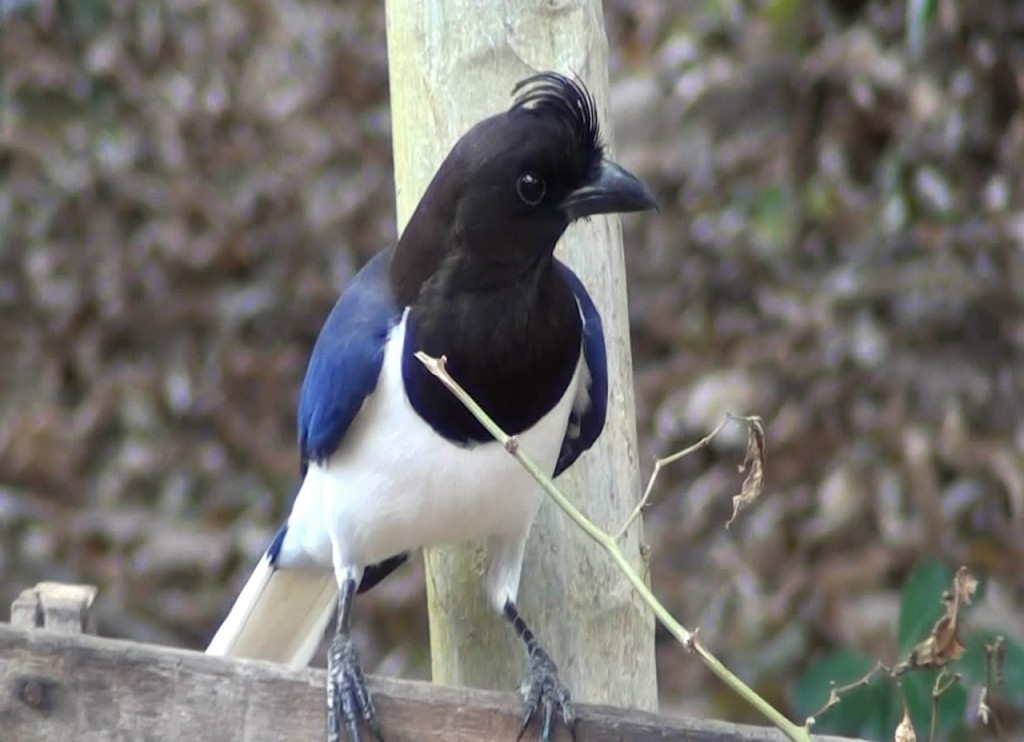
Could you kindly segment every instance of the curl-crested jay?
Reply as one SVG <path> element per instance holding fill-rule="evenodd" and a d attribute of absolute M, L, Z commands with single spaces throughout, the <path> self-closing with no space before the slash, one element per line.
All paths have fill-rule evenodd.
<path fill-rule="evenodd" d="M 542 711 L 541 740 L 549 740 L 557 710 L 571 728 L 575 717 L 570 695 L 516 607 L 525 542 L 544 493 L 530 477 L 414 356 L 416 350 L 447 358 L 447 370 L 542 468 L 558 476 L 594 443 L 604 426 L 607 396 L 605 343 L 599 314 L 579 278 L 552 254 L 569 223 L 593 215 L 651 209 L 655 200 L 635 177 L 605 157 L 593 98 L 581 84 L 555 73 L 542 73 L 518 83 L 511 109 L 479 122 L 457 142 L 433 178 L 397 244 L 374 257 L 349 284 L 330 313 L 314 347 L 300 395 L 298 414 L 302 480 L 292 510 L 209 646 L 207 653 L 308 664 L 337 605 L 337 629 L 328 656 L 328 737 L 337 741 L 344 730 L 357 741 L 361 718 L 379 738 L 380 728 L 349 632 L 353 594 L 369 589 L 402 563 L 412 548 L 488 537 L 490 560 L 485 579 L 487 596 L 525 643 L 528 659 L 523 730 L 539 707 Z"/>

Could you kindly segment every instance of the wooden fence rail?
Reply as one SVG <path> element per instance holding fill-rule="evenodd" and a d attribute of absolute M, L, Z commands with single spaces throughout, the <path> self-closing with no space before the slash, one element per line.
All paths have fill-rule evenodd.
<path fill-rule="evenodd" d="M 90 636 L 89 606 L 95 595 L 95 588 L 44 583 L 23 593 L 12 608 L 12 625 L 0 624 L 0 738 L 3 742 L 72 741 L 277 742 L 325 739 L 324 676 L 323 670 L 293 669 L 270 663 L 209 657 L 202 653 Z M 428 683 L 370 678 L 387 742 L 479 742 L 515 740 L 521 704 L 516 694 L 437 686 Z M 784 738 L 775 730 L 698 719 L 682 718 L 581 704 L 577 738 L 581 742 L 677 740 L 691 742 L 775 742 Z M 839 738 L 822 736 L 815 739 L 840 742 Z"/>

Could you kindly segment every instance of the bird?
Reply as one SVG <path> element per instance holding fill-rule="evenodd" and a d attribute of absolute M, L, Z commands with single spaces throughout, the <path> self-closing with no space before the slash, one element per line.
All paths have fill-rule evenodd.
<path fill-rule="evenodd" d="M 516 603 L 527 536 L 544 494 L 536 482 L 417 358 L 417 351 L 446 359 L 446 370 L 542 470 L 557 478 L 594 444 L 605 425 L 608 390 L 606 349 L 600 314 L 580 278 L 553 253 L 569 224 L 603 214 L 637 212 L 657 208 L 649 188 L 607 155 L 594 97 L 580 80 L 555 72 L 539 72 L 515 84 L 511 106 L 475 124 L 454 145 L 434 175 L 397 242 L 372 258 L 348 284 L 331 310 L 314 345 L 298 397 L 300 481 L 289 516 L 268 547 L 208 646 L 207 654 L 270 660 L 303 667 L 309 663 L 335 610 L 337 618 L 327 657 L 327 738 L 360 742 L 363 728 L 381 740 L 382 730 L 351 635 L 352 601 L 399 567 L 416 548 L 487 538 L 489 558 L 483 581 L 486 598 L 524 644 L 527 667 L 520 738 L 536 717 L 542 742 L 550 740 L 559 718 L 574 733 L 576 716 L 571 693 L 558 677 L 557 665 L 533 633 Z"/>

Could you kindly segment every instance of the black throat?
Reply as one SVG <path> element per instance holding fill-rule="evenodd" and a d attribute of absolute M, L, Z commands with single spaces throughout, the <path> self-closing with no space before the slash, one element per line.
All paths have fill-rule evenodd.
<path fill-rule="evenodd" d="M 463 256 L 450 255 L 422 288 L 408 312 L 402 360 L 403 381 L 413 408 L 436 432 L 451 441 L 463 444 L 491 440 L 485 429 L 441 383 L 429 373 L 413 355 L 421 350 L 434 357 L 447 356 L 447 369 L 504 431 L 515 436 L 529 429 L 554 407 L 567 389 L 580 358 L 583 326 L 572 290 L 554 269 L 553 256 L 545 255 L 527 270 L 514 275 L 493 265 L 478 265 Z"/>

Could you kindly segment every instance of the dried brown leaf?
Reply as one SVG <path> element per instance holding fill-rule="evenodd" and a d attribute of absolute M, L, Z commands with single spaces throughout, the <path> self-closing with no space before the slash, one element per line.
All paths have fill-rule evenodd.
<path fill-rule="evenodd" d="M 977 580 L 965 566 L 961 566 L 954 578 L 954 595 L 957 608 L 961 605 L 970 605 L 977 590 Z"/>
<path fill-rule="evenodd" d="M 740 513 L 755 503 L 763 491 L 766 458 L 765 447 L 765 434 L 763 420 L 757 416 L 743 418 L 746 423 L 748 434 L 745 460 L 739 468 L 739 472 L 747 472 L 740 493 L 732 498 L 733 512 L 726 524 L 728 529 Z"/>
<path fill-rule="evenodd" d="M 959 659 L 966 649 L 961 638 L 962 615 L 961 608 L 971 603 L 977 588 L 977 580 L 963 565 L 957 572 L 953 580 L 953 590 L 943 593 L 942 600 L 946 611 L 936 622 L 927 637 L 915 646 L 906 660 L 898 664 L 894 669 L 894 674 L 898 675 L 911 669 L 944 667 L 951 662 Z"/>
<path fill-rule="evenodd" d="M 908 710 L 904 706 L 904 712 L 903 717 L 896 729 L 893 738 L 895 742 L 916 742 L 917 739 L 915 731 L 909 716 Z"/>

